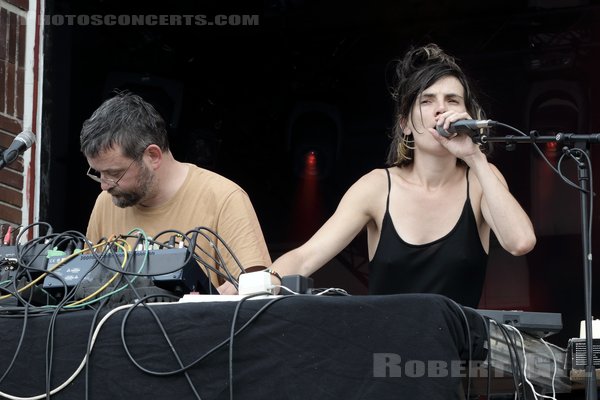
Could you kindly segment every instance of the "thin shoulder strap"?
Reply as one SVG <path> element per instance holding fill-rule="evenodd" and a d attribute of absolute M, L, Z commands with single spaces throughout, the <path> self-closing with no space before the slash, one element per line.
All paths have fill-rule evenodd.
<path fill-rule="evenodd" d="M 469 198 L 469 175 L 470 167 L 467 167 L 466 172 L 467 188 L 467 198 Z"/>
<path fill-rule="evenodd" d="M 386 170 L 388 181 L 388 190 L 386 206 L 386 213 L 389 209 L 389 205 L 391 188 L 391 179 L 389 169 L 386 168 L 385 170 Z"/>

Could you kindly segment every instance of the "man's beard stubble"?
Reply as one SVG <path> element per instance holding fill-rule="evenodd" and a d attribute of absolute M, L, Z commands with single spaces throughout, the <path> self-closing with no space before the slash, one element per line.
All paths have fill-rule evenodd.
<path fill-rule="evenodd" d="M 121 208 L 130 207 L 140 203 L 143 199 L 144 200 L 153 187 L 154 177 L 150 169 L 143 164 L 142 165 L 137 181 L 136 187 L 130 190 L 122 190 L 118 187 L 107 190 L 112 197 L 113 204 Z"/>

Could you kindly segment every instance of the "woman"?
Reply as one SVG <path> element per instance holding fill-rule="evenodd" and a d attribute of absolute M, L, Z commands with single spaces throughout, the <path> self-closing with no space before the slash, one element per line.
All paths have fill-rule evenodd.
<path fill-rule="evenodd" d="M 398 82 L 393 92 L 397 107 L 394 138 L 388 159 L 389 168 L 374 170 L 362 177 L 346 192 L 333 216 L 302 246 L 285 254 L 275 261 L 270 269 L 282 276 L 292 274 L 310 275 L 341 251 L 366 226 L 368 234 L 369 271 L 369 290 L 371 294 L 412 293 L 436 293 L 445 295 L 464 305 L 476 307 L 481 295 L 489 247 L 490 229 L 494 232 L 503 248 L 515 256 L 525 254 L 534 247 L 536 241 L 531 221 L 507 188 L 506 181 L 496 167 L 489 163 L 479 147 L 464 133 L 453 137 L 442 137 L 435 127 L 447 129 L 455 121 L 484 116 L 472 93 L 467 79 L 460 67 L 435 44 L 410 50 L 398 64 L 396 70 Z"/>

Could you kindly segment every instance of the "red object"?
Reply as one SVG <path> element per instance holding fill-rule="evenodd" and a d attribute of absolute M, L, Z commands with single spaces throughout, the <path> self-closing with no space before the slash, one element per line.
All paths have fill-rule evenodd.
<path fill-rule="evenodd" d="M 3 240 L 3 244 L 5 245 L 9 245 L 11 244 L 11 240 L 13 229 L 14 228 L 10 225 L 9 225 L 6 233 Z"/>

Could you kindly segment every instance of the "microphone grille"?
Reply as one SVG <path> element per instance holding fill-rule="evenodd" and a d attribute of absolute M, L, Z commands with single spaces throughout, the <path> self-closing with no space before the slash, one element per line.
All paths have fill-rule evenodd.
<path fill-rule="evenodd" d="M 26 147 L 29 148 L 32 146 L 35 141 L 35 136 L 32 131 L 27 130 L 22 132 L 14 139 L 16 140 L 20 140 L 25 143 Z"/>

